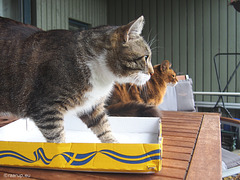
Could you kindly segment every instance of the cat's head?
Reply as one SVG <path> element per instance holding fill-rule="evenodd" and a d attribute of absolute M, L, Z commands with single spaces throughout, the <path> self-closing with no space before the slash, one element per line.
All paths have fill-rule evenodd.
<path fill-rule="evenodd" d="M 166 82 L 168 86 L 175 86 L 177 83 L 178 82 L 175 71 L 171 68 L 171 64 L 168 60 L 164 60 L 160 65 L 155 65 L 154 67 L 154 71 L 156 72 L 155 74 L 159 76 Z"/>
<path fill-rule="evenodd" d="M 110 39 L 112 50 L 108 55 L 107 60 L 108 58 L 108 64 L 111 70 L 115 74 L 117 82 L 122 83 L 133 83 L 137 85 L 142 85 L 146 83 L 154 72 L 151 62 L 151 55 L 152 55 L 150 47 L 141 35 L 142 30 L 144 25 L 144 17 L 142 16 L 136 20 L 129 23 L 129 24 L 118 27 L 111 34 Z"/>

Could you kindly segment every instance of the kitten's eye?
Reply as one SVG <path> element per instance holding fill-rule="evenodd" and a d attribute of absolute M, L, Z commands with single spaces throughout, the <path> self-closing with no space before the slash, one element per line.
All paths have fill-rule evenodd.
<path fill-rule="evenodd" d="M 175 75 L 172 75 L 173 78 L 175 78 Z"/>
<path fill-rule="evenodd" d="M 149 56 L 147 55 L 144 56 L 145 61 L 147 61 Z"/>

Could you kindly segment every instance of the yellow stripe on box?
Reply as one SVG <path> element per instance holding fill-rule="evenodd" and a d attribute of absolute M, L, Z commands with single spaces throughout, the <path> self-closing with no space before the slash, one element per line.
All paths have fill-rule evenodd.
<path fill-rule="evenodd" d="M 37 167 L 42 168 L 65 169 L 71 170 L 96 171 L 106 171 L 127 172 L 131 171 L 140 172 L 145 172 L 160 171 L 162 164 L 162 142 L 159 144 L 115 144 L 93 143 L 64 143 L 60 144 L 50 143 L 8 142 L 0 141 L 0 165 L 14 166 Z"/>

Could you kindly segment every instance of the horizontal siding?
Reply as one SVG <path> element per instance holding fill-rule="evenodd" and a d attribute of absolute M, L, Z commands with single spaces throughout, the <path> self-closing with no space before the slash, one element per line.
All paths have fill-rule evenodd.
<path fill-rule="evenodd" d="M 68 22 L 69 18 L 70 18 L 89 24 L 93 27 L 106 24 L 107 22 L 107 1 L 105 0 L 36 0 L 37 18 L 37 26 L 45 30 L 56 29 L 68 29 Z"/>
<path fill-rule="evenodd" d="M 213 61 L 214 55 L 221 52 L 240 52 L 240 14 L 232 6 L 228 6 L 227 1 L 217 0 L 130 0 L 108 0 L 108 24 L 120 25 L 135 19 L 141 15 L 144 15 L 146 21 L 143 33 L 144 39 L 151 41 L 153 38 L 155 42 L 151 48 L 153 49 L 153 64 L 160 64 L 165 58 L 171 61 L 175 70 L 184 74 L 188 74 L 194 80 L 193 89 L 196 91 L 218 91 L 218 86 Z M 220 70 L 221 85 L 225 85 L 240 58 L 232 57 L 222 57 L 218 58 L 218 67 Z M 240 68 L 229 85 L 228 92 L 240 92 Z M 203 96 L 198 96 L 195 100 L 211 101 L 215 101 L 217 97 Z M 227 99 L 230 102 L 240 102 L 240 98 L 231 97 Z"/>

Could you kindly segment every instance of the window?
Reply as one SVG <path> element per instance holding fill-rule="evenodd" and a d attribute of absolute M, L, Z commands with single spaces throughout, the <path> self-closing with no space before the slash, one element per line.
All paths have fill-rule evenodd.
<path fill-rule="evenodd" d="M 90 25 L 91 24 L 84 23 L 73 19 L 69 19 L 69 30 L 76 30 L 80 31 L 89 29 Z"/>
<path fill-rule="evenodd" d="M 34 1 L 28 0 L 0 0 L 0 16 L 6 17 L 18 21 L 28 24 L 31 24 L 31 2 L 35 2 Z"/>

